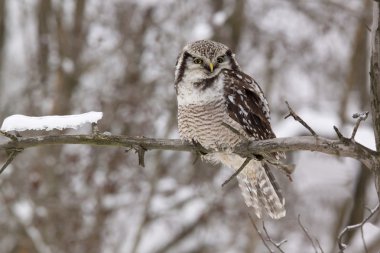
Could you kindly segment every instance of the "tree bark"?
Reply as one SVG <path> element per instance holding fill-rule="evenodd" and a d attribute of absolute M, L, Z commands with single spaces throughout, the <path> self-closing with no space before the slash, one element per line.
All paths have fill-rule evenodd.
<path fill-rule="evenodd" d="M 372 49 L 370 71 L 371 79 L 370 90 L 371 104 L 371 108 L 372 120 L 375 138 L 376 144 L 376 150 L 380 150 L 380 84 L 379 86 L 380 78 L 380 54 L 379 56 L 380 48 L 380 29 L 379 25 L 380 19 L 379 17 L 380 13 L 379 2 L 374 3 L 373 13 L 372 38 Z"/>
<path fill-rule="evenodd" d="M 247 157 L 253 154 L 262 154 L 282 151 L 282 152 L 302 150 L 314 151 L 344 157 L 350 157 L 360 161 L 368 168 L 372 170 L 379 168 L 380 160 L 378 152 L 370 149 L 350 139 L 335 140 L 317 136 L 302 136 L 300 137 L 294 137 L 270 139 L 258 141 L 251 141 L 238 146 L 232 149 L 233 152 Z M 191 144 L 175 139 L 157 139 L 142 137 L 134 137 L 111 135 L 52 135 L 48 136 L 22 137 L 17 140 L 11 140 L 6 143 L 0 145 L 0 150 L 22 150 L 27 148 L 46 145 L 69 144 L 85 144 L 99 146 L 116 146 L 135 149 L 137 151 L 143 151 L 156 149 L 161 150 L 165 150 L 203 152 L 215 152 L 211 150 L 205 150 L 201 147 L 197 147 Z"/>

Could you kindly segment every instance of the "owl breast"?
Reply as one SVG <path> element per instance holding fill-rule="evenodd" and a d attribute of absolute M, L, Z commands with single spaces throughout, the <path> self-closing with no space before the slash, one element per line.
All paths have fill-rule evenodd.
<path fill-rule="evenodd" d="M 208 103 L 200 104 L 190 104 L 178 107 L 178 124 L 180 136 L 184 139 L 191 141 L 193 140 L 199 142 L 203 147 L 214 150 L 232 148 L 242 141 L 242 136 L 233 132 L 226 124 L 233 125 L 237 124 L 226 117 L 226 105 L 224 99 L 219 99 L 221 100 L 212 101 Z"/>
<path fill-rule="evenodd" d="M 183 81 L 178 84 L 178 92 L 177 96 L 178 104 L 178 125 L 181 138 L 190 141 L 195 141 L 199 143 L 204 147 L 210 149 L 225 149 L 232 148 L 243 140 L 246 134 L 239 124 L 230 118 L 227 112 L 227 105 L 224 94 L 224 75 L 220 73 L 212 77 L 199 80 L 194 80 L 191 76 L 184 75 Z M 234 133 L 226 124 L 241 132 L 241 134 Z"/>

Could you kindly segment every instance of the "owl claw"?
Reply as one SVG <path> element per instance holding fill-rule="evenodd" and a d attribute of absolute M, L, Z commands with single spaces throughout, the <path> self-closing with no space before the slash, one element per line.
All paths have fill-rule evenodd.
<path fill-rule="evenodd" d="M 253 154 L 254 159 L 258 161 L 260 161 L 264 160 L 264 157 L 261 155 L 257 154 Z"/>
<path fill-rule="evenodd" d="M 191 139 L 192 144 L 195 146 L 196 152 L 198 154 L 202 155 L 206 155 L 208 153 L 206 148 L 202 146 L 199 142 L 194 139 Z"/>

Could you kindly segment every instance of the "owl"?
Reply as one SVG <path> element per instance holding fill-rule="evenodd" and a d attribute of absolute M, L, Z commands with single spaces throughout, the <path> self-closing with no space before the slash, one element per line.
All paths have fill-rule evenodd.
<path fill-rule="evenodd" d="M 232 152 L 234 147 L 250 140 L 260 140 L 276 138 L 270 124 L 270 112 L 268 103 L 258 83 L 251 77 L 243 72 L 235 59 L 235 56 L 229 48 L 223 44 L 209 40 L 201 40 L 186 45 L 178 57 L 175 72 L 175 85 L 178 107 L 178 126 L 181 139 L 195 143 L 213 152 L 206 154 L 203 158 L 212 162 L 219 162 L 237 171 L 247 159 Z M 278 219 L 286 215 L 285 201 L 275 180 L 270 170 L 271 165 L 265 157 L 277 160 L 285 156 L 281 153 L 265 154 L 264 159 L 251 159 L 237 177 L 238 183 L 247 206 L 252 207 L 257 217 L 261 218 L 266 215 L 274 219 Z"/>

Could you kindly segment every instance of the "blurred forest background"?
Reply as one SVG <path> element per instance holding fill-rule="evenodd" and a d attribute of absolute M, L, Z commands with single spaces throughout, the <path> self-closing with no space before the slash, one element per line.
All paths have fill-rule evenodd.
<path fill-rule="evenodd" d="M 253 76 L 261 85 L 270 103 L 274 128 L 279 137 L 308 134 L 292 119 L 283 120 L 287 112 L 285 100 L 322 136 L 336 138 L 332 126 L 336 125 L 347 135 L 353 127 L 352 113 L 370 110 L 368 76 L 370 27 L 372 18 L 372 0 L 328 0 L 314 1 L 292 0 L 191 0 L 64 0 L 0 0 L 0 120 L 12 114 L 24 114 L 33 116 L 101 111 L 105 114 L 99 130 L 121 135 L 177 138 L 176 99 L 173 85 L 175 58 L 187 42 L 208 38 L 225 43 L 235 51 L 243 70 Z M 119 253 L 210 252 L 267 252 L 251 223 L 236 181 L 221 189 L 221 184 L 232 172 L 228 169 L 198 161 L 193 163 L 195 156 L 186 152 L 151 151 L 146 154 L 146 168 L 139 168 L 136 155 L 121 148 L 112 148 L 66 145 L 29 149 L 20 154 L 0 177 L 0 252 L 9 253 L 114 252 Z M 360 221 L 377 202 L 370 173 L 355 161 L 307 152 L 288 153 L 289 162 L 297 164 L 292 183 L 282 175 L 277 175 L 287 201 L 287 217 L 278 221 L 266 221 L 265 225 L 274 240 L 288 240 L 283 246 L 284 252 L 315 252 L 297 221 L 298 214 L 313 238 L 318 240 L 326 253 L 337 251 L 336 238 L 343 227 Z M 380 248 L 380 215 L 376 216 L 363 230 L 369 253 Z M 359 129 L 357 140 L 367 146 L 375 148 L 370 119 Z M 359 230 L 347 237 L 350 246 L 346 252 L 365 252 Z M 0 154 L 0 161 L 6 161 L 6 154 Z M 261 229 L 262 221 L 254 220 Z"/>

